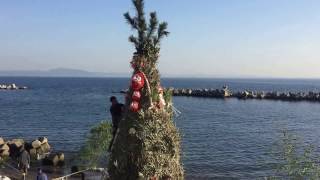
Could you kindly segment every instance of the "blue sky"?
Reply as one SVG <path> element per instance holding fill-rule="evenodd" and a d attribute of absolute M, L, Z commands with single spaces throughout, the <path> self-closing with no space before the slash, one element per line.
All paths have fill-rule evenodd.
<path fill-rule="evenodd" d="M 159 66 L 161 73 L 167 76 L 241 77 L 283 77 L 320 78 L 320 10 L 320 1 L 316 0 L 197 0 L 146 0 L 146 11 L 158 11 L 159 19 L 168 21 L 169 25 L 170 36 L 163 41 Z M 79 69 L 91 71 L 126 73 L 130 72 L 129 62 L 134 49 L 127 39 L 132 32 L 123 19 L 123 13 L 128 10 L 132 12 L 133 8 L 129 0 L 32 0 L 3 0 L 0 6 L 0 70 L 43 70 L 61 67 Z"/>

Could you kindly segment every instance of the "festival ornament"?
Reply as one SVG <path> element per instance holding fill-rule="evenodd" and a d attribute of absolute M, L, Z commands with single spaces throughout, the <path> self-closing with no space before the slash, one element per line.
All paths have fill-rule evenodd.
<path fill-rule="evenodd" d="M 136 64 L 132 61 L 130 63 L 132 68 L 135 69 L 136 68 Z"/>
<path fill-rule="evenodd" d="M 160 108 L 164 108 L 162 107 L 166 106 L 166 103 L 163 96 L 164 91 L 162 87 L 160 87 L 158 88 L 159 96 L 159 102 L 158 107 Z"/>
<path fill-rule="evenodd" d="M 141 97 L 141 95 L 140 91 L 134 91 L 132 95 L 132 100 L 136 101 L 140 101 Z"/>
<path fill-rule="evenodd" d="M 133 102 L 130 104 L 130 110 L 133 112 L 138 112 L 140 108 L 140 106 L 139 102 L 135 101 L 131 101 Z"/>
<path fill-rule="evenodd" d="M 131 81 L 132 83 L 132 89 L 135 90 L 139 90 L 143 87 L 145 82 L 144 81 L 144 77 L 142 72 L 137 72 L 139 73 L 134 74 Z"/>

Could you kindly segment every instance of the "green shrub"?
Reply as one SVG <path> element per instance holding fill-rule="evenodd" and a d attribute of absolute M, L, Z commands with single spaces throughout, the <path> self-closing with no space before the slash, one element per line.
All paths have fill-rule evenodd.
<path fill-rule="evenodd" d="M 280 179 L 291 179 L 295 180 L 310 179 L 320 179 L 320 167 L 312 146 L 303 144 L 293 135 L 288 133 L 288 131 L 284 131 L 283 136 L 280 142 L 277 146 L 277 153 L 273 153 L 277 159 L 281 161 L 280 165 L 277 168 L 277 176 L 268 178 L 269 179 L 279 179 L 277 177 L 281 177 Z"/>
<path fill-rule="evenodd" d="M 106 157 L 109 144 L 112 137 L 112 124 L 106 121 L 102 121 L 91 129 L 89 134 L 87 137 L 86 143 L 81 147 L 79 154 L 79 160 L 81 164 L 81 166 L 90 167 L 96 167 L 104 164 L 107 162 Z"/>

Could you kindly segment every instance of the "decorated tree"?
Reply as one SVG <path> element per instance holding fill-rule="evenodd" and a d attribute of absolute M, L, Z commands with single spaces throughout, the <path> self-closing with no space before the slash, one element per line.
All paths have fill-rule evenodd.
<path fill-rule="evenodd" d="M 180 135 L 173 122 L 173 115 L 171 95 L 171 91 L 163 89 L 160 84 L 160 77 L 157 69 L 157 65 L 160 49 L 160 41 L 169 34 L 166 22 L 159 23 L 156 12 L 151 12 L 148 24 L 145 17 L 143 0 L 132 0 L 134 6 L 137 14 L 133 17 L 128 13 L 124 14 L 126 21 L 137 34 L 129 37 L 129 41 L 133 43 L 136 50 L 130 63 L 133 69 L 133 73 L 130 86 L 126 96 L 125 110 L 123 118 L 120 122 L 111 151 L 108 168 L 111 180 L 134 179 L 183 179 L 183 168 L 181 164 L 180 151 Z"/>

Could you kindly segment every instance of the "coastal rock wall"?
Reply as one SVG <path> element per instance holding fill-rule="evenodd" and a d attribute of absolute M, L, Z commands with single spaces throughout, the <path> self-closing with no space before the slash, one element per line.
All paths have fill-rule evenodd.
<path fill-rule="evenodd" d="M 16 90 L 23 89 L 27 89 L 27 87 L 25 86 L 17 86 L 17 85 L 13 83 L 14 84 L 0 84 L 0 90 Z"/>
<path fill-rule="evenodd" d="M 320 102 L 320 92 L 282 92 L 274 91 L 270 92 L 258 91 L 241 91 L 233 92 L 226 86 L 221 89 L 187 89 L 171 88 L 172 91 L 174 96 L 185 96 L 198 97 L 219 98 L 228 98 L 249 99 L 268 99 L 273 100 L 294 101 L 307 101 Z"/>

